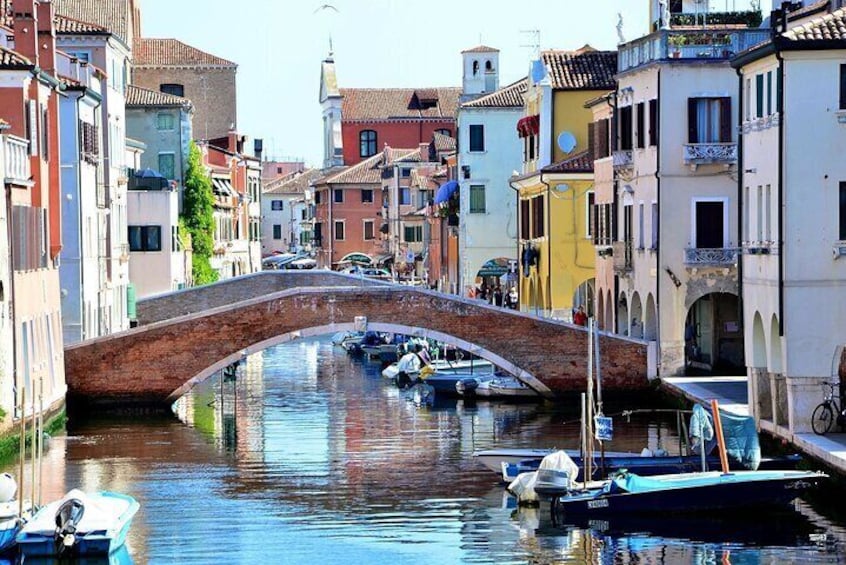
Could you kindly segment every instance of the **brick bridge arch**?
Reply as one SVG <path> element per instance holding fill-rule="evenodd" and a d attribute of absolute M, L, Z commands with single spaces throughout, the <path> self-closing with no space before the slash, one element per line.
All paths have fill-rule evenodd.
<path fill-rule="evenodd" d="M 305 273 L 272 272 L 240 277 L 211 285 L 152 298 L 139 303 L 139 326 L 128 331 L 70 346 L 64 351 L 69 403 L 142 404 L 167 405 L 195 385 L 242 356 L 285 341 L 353 329 L 356 317 L 366 317 L 369 329 L 429 337 L 461 347 L 505 369 L 542 394 L 552 396 L 584 390 L 587 367 L 587 333 L 584 328 L 492 306 L 473 300 L 411 287 L 387 284 L 325 271 Z M 604 334 L 600 340 L 603 390 L 635 390 L 647 387 L 647 343 Z"/>

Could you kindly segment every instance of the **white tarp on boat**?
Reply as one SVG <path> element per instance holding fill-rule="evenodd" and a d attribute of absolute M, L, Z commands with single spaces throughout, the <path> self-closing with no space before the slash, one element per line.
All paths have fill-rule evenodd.
<path fill-rule="evenodd" d="M 539 480 L 544 483 L 551 483 L 558 488 L 566 488 L 573 479 L 578 476 L 578 467 L 565 451 L 559 450 L 545 456 L 541 462 L 537 472 L 521 473 L 506 489 L 517 498 L 519 504 L 532 504 L 540 502 L 535 488 Z"/>

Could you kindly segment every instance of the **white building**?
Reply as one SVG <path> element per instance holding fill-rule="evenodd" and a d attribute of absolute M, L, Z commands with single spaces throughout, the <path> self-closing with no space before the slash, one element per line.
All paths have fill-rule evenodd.
<path fill-rule="evenodd" d="M 129 76 L 131 33 L 125 17 L 96 9 L 95 3 L 75 3 L 61 2 L 56 10 L 77 20 L 73 25 L 66 25 L 58 28 L 56 41 L 58 49 L 78 59 L 105 71 L 107 78 L 98 110 L 100 117 L 100 174 L 105 197 L 106 225 L 100 244 L 103 248 L 106 276 L 98 290 L 102 321 L 101 335 L 128 329 L 127 298 L 129 282 L 129 251 L 127 239 L 127 209 L 126 205 L 127 173 L 124 161 L 125 139 L 125 94 Z"/>
<path fill-rule="evenodd" d="M 186 282 L 185 263 L 185 253 L 178 227 L 178 217 L 179 195 L 175 184 L 164 189 L 158 188 L 145 189 L 139 186 L 127 193 L 128 215 L 128 234 L 130 254 L 130 276 L 138 299 L 183 288 Z"/>
<path fill-rule="evenodd" d="M 732 64 L 741 71 L 742 88 L 741 188 L 743 317 L 746 330 L 745 349 L 748 368 L 750 406 L 761 427 L 786 438 L 809 431 L 813 408 L 823 397 L 822 381 L 843 380 L 842 347 L 846 340 L 846 162 L 843 158 L 846 128 L 846 10 L 840 8 L 829 15 L 807 19 L 805 9 L 789 16 L 779 12 L 773 13 L 773 39 L 741 55 Z M 786 18 L 804 20 L 804 24 L 795 28 Z"/>
<path fill-rule="evenodd" d="M 107 279 L 107 255 L 105 246 L 108 223 L 105 188 L 99 166 L 101 157 L 99 145 L 101 116 L 99 109 L 105 85 L 101 81 L 102 73 L 86 62 L 58 53 L 57 57 L 62 75 L 74 79 L 60 99 L 60 126 L 63 247 L 61 253 L 60 274 L 63 336 L 65 345 L 102 336 L 106 326 L 106 314 L 103 290 Z"/>
<path fill-rule="evenodd" d="M 607 289 L 604 307 L 616 309 L 617 332 L 657 343 L 660 375 L 682 374 L 688 366 L 703 370 L 743 371 L 743 324 L 739 317 L 737 164 L 737 75 L 729 65 L 729 58 L 770 36 L 767 29 L 743 27 L 749 16 L 742 15 L 735 23 L 729 13 L 722 15 L 726 24 L 703 27 L 675 26 L 662 17 L 657 31 L 619 46 L 616 112 L 617 135 L 613 155 L 616 184 L 616 209 L 617 239 L 613 246 L 614 269 L 618 279 L 616 294 L 609 300 Z M 652 2 L 652 16 L 657 16 L 657 2 Z"/>
<path fill-rule="evenodd" d="M 460 193 L 459 258 L 459 288 L 465 289 L 476 284 L 476 279 L 484 265 L 494 262 L 501 267 L 517 260 L 517 231 L 518 217 L 517 200 L 508 180 L 522 165 L 522 141 L 516 133 L 516 127 L 524 112 L 524 97 L 528 80 L 524 78 L 505 87 L 461 104 L 458 115 L 458 130 L 462 138 L 458 146 L 458 170 Z M 465 74 L 464 95 L 472 94 L 473 82 L 468 82 Z M 477 52 L 463 52 L 466 68 L 469 58 L 476 56 Z"/>
<path fill-rule="evenodd" d="M 308 221 L 308 212 L 306 197 L 311 182 L 320 176 L 320 169 L 308 169 L 301 172 L 296 172 L 273 180 L 265 184 L 261 205 L 262 230 L 261 247 L 262 257 L 281 252 L 303 252 L 308 241 L 303 241 L 303 227 Z"/>

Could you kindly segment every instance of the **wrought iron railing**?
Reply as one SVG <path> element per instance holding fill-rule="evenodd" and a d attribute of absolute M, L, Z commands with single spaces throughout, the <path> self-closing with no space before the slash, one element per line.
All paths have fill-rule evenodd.
<path fill-rule="evenodd" d="M 739 249 L 735 248 L 687 248 L 685 251 L 685 262 L 687 265 L 706 266 L 730 266 L 736 264 L 739 253 Z"/>
<path fill-rule="evenodd" d="M 695 143 L 695 144 L 684 144 L 684 160 L 685 164 L 731 164 L 737 161 L 737 143 Z"/>

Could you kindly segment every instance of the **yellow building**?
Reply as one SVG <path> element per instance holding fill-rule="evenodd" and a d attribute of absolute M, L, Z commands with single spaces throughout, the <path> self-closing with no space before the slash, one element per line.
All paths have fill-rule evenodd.
<path fill-rule="evenodd" d="M 545 51 L 531 67 L 524 117 L 518 123 L 518 134 L 524 141 L 523 173 L 511 178 L 511 186 L 516 190 L 519 203 L 520 305 L 522 310 L 569 320 L 575 308 L 582 305 L 590 316 L 593 310 L 594 250 L 591 234 L 591 211 L 593 203 L 593 162 L 589 126 L 593 119 L 591 110 L 585 107 L 586 102 L 615 88 L 616 52 L 600 51 L 586 46 L 576 51 Z"/>

